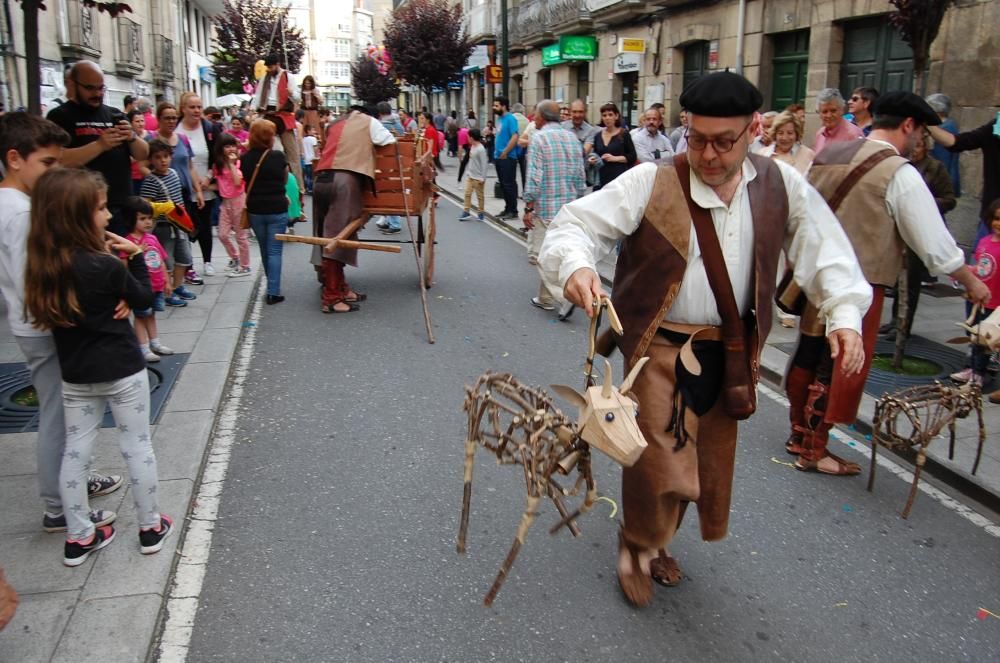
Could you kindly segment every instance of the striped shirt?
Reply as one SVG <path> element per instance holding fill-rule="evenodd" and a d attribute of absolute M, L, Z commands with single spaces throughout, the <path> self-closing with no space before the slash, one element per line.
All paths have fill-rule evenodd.
<path fill-rule="evenodd" d="M 527 180 L 522 198 L 527 202 L 536 202 L 534 211 L 541 219 L 552 220 L 563 206 L 581 196 L 586 186 L 583 161 L 579 141 L 571 131 L 565 129 L 556 122 L 550 122 L 534 133 L 528 152 Z"/>
<path fill-rule="evenodd" d="M 152 173 L 144 179 L 140 191 L 140 196 L 154 202 L 165 202 L 169 200 L 180 206 L 184 204 L 182 184 L 178 174 L 173 168 L 169 168 L 166 175 L 162 176 Z M 167 222 L 166 218 L 162 216 L 156 218 L 156 222 Z"/>

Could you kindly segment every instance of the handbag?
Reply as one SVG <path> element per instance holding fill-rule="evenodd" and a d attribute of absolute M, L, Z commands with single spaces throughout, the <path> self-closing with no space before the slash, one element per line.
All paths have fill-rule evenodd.
<path fill-rule="evenodd" d="M 249 201 L 249 196 L 254 184 L 262 164 L 271 150 L 267 149 L 262 155 L 256 165 L 250 181 L 245 192 L 247 201 Z M 242 209 L 240 216 L 239 228 L 245 230 L 250 228 L 250 222 L 248 209 L 246 205 Z"/>
<path fill-rule="evenodd" d="M 859 164 L 843 179 L 828 202 L 828 206 L 835 214 L 848 194 L 870 170 L 889 157 L 895 154 L 893 150 L 886 149 L 875 153 Z M 785 313 L 797 316 L 803 315 L 808 301 L 805 294 L 793 279 L 793 269 L 788 267 L 780 280 L 775 292 L 775 302 L 778 308 Z"/>
<path fill-rule="evenodd" d="M 755 365 L 758 347 L 747 348 L 747 328 L 754 320 L 744 321 L 740 316 L 721 248 L 710 213 L 693 202 L 690 189 L 690 168 L 685 153 L 674 157 L 674 163 L 693 222 L 707 277 L 722 319 L 723 371 L 721 394 L 725 413 L 736 420 L 746 419 L 755 412 L 757 402 Z"/>

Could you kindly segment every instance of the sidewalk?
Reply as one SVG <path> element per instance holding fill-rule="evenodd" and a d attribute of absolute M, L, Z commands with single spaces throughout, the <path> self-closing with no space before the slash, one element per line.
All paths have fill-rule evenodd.
<path fill-rule="evenodd" d="M 36 484 L 35 433 L 0 433 L 0 563 L 22 599 L 15 618 L 0 635 L 0 661 L 25 663 L 77 660 L 81 646 L 94 652 L 104 661 L 145 661 L 158 627 L 158 621 L 173 570 L 178 546 L 184 535 L 191 500 L 199 480 L 205 449 L 209 440 L 247 313 L 261 277 L 254 247 L 253 276 L 245 278 L 205 277 L 205 286 L 187 286 L 199 296 L 185 308 L 170 308 L 156 316 L 162 341 L 179 354 L 151 366 L 154 370 L 172 363 L 184 364 L 153 428 L 153 442 L 158 461 L 160 508 L 175 519 L 175 530 L 157 555 L 141 556 L 138 549 L 136 516 L 128 485 L 110 495 L 91 500 L 91 507 L 117 511 L 116 541 L 79 567 L 69 569 L 62 564 L 64 534 L 47 534 L 41 529 L 42 509 Z M 95 471 L 129 477 L 112 428 L 101 428 L 95 450 Z M 0 328 L 0 365 L 24 361 L 5 323 Z M 217 247 L 220 273 L 226 259 L 221 246 Z"/>
<path fill-rule="evenodd" d="M 987 435 L 979 468 L 975 476 L 970 475 L 978 439 L 978 422 L 974 414 L 957 422 L 955 459 L 948 460 L 947 432 L 928 447 L 927 472 L 996 510 L 1000 504 L 1000 407 L 987 401 L 985 395 L 1000 388 L 1000 377 L 984 386 L 984 420 Z M 936 379 L 948 383 L 948 374 L 960 368 L 968 351 L 968 345 L 949 345 L 944 342 L 961 334 L 955 323 L 965 319 L 964 299 L 943 285 L 938 285 L 930 293 L 926 288 L 921 297 L 914 323 L 915 338 L 908 343 L 907 352 L 939 363 L 943 368 L 937 375 L 926 378 L 923 382 L 930 383 Z M 761 360 L 763 376 L 775 386 L 779 385 L 797 338 L 797 330 L 781 327 L 777 317 Z M 968 252 L 973 243 L 979 204 L 977 200 L 963 196 L 957 209 L 948 215 L 948 223 L 958 242 Z M 486 182 L 486 211 L 494 222 L 520 237 L 520 220 L 499 221 L 495 218 L 503 209 L 503 199 L 492 196 L 496 175 L 491 163 Z M 458 160 L 443 153 L 441 157 L 446 169 L 436 177 L 438 185 L 461 201 L 465 184 L 457 182 Z M 866 436 L 870 434 L 876 398 L 865 393 L 855 428 Z M 874 390 L 893 379 L 890 375 L 873 371 L 869 379 L 869 389 Z M 613 256 L 600 264 L 598 270 L 609 285 L 615 270 Z M 775 443 L 775 453 L 783 456 L 784 430 Z M 891 316 L 891 300 L 886 300 L 882 322 L 887 322 Z M 891 345 L 881 341 L 876 348 L 877 353 L 892 352 Z M 886 391 L 895 391 L 899 386 L 890 386 Z M 867 462 L 861 463 L 867 474 Z M 521 185 L 518 173 L 519 194 Z"/>

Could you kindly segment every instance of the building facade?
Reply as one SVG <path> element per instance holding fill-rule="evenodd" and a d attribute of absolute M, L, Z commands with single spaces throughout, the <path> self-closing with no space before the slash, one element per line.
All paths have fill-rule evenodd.
<path fill-rule="evenodd" d="M 724 69 L 739 70 L 762 89 L 766 108 L 779 110 L 794 102 L 806 104 L 808 136 L 820 125 L 814 109 L 817 92 L 826 87 L 839 88 L 846 96 L 854 87 L 867 84 L 883 91 L 912 87 L 912 52 L 885 20 L 892 7 L 886 0 L 745 0 L 742 24 L 739 0 L 509 0 L 508 28 L 511 100 L 529 107 L 546 97 L 565 102 L 578 98 L 587 100 L 589 118 L 596 121 L 600 105 L 610 101 L 618 105 L 627 121 L 634 126 L 645 108 L 657 102 L 667 105 L 669 124 L 677 124 L 680 93 L 699 76 Z M 992 37 L 993 27 L 1000 22 L 1000 3 L 993 0 L 957 0 L 947 13 L 933 47 L 926 93 L 943 92 L 951 97 L 956 107 L 953 115 L 963 129 L 977 127 L 995 116 L 1000 102 L 1000 80 L 994 75 L 1000 64 L 1000 44 Z M 463 0 L 468 35 L 494 53 L 500 39 L 499 0 Z M 484 108 L 500 86 L 485 85 L 480 67 L 467 67 L 461 103 L 451 108 Z M 974 171 L 981 160 L 973 154 L 962 165 Z M 969 173 L 968 183 L 981 181 L 978 173 Z"/>
<path fill-rule="evenodd" d="M 154 100 L 176 101 L 184 90 L 195 90 L 209 105 L 215 98 L 215 80 L 209 58 L 212 50 L 213 28 L 210 17 L 222 10 L 222 0 L 133 0 L 130 4 L 133 11 L 113 18 L 77 0 L 50 0 L 39 14 L 39 39 L 41 78 L 41 99 L 46 111 L 64 99 L 63 71 L 67 64 L 83 59 L 95 61 L 103 68 L 107 87 L 106 104 L 120 107 L 125 96 L 142 96 Z M 3 12 L 0 20 L 0 96 L 9 110 L 27 105 L 23 15 L 18 4 L 13 4 L 14 11 Z"/>

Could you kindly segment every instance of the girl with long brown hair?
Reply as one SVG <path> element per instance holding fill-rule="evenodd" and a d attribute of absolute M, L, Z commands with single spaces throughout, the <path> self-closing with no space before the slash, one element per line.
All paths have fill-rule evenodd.
<path fill-rule="evenodd" d="M 62 373 L 66 442 L 59 482 L 62 502 L 73 507 L 66 509 L 67 537 L 64 549 L 64 564 L 72 567 L 82 564 L 91 553 L 109 544 L 116 534 L 113 525 L 95 526 L 88 516 L 87 467 L 105 408 L 109 401 L 119 432 L 119 444 L 129 471 L 139 525 L 140 553 L 149 554 L 159 551 L 172 526 L 171 518 L 160 513 L 157 500 L 158 481 L 149 423 L 149 387 L 146 363 L 130 323 L 113 315 L 121 299 L 134 309 L 148 309 L 154 301 L 142 248 L 128 240 L 105 230 L 111 215 L 107 207 L 107 187 L 100 175 L 86 170 L 56 168 L 39 178 L 32 194 L 30 230 L 27 245 L 25 308 L 37 327 L 52 330 Z M 125 264 L 110 251 L 128 256 Z"/>
<path fill-rule="evenodd" d="M 322 98 L 316 86 L 315 79 L 310 74 L 304 77 L 300 87 L 301 95 L 301 108 L 304 112 L 303 126 L 312 126 L 318 135 L 321 144 L 326 137 L 321 134 L 320 129 L 319 110 L 322 103 Z"/>

